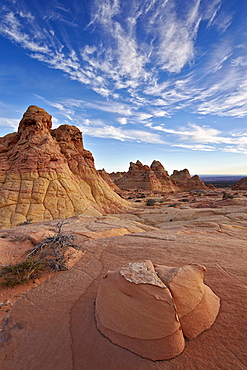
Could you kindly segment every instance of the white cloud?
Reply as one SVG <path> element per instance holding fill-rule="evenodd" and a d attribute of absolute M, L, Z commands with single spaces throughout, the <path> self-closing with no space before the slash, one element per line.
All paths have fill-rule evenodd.
<path fill-rule="evenodd" d="M 247 61 L 246 57 L 240 56 L 236 57 L 238 58 L 232 59 L 231 64 L 234 66 L 240 66 L 244 67 L 247 66 Z"/>
<path fill-rule="evenodd" d="M 158 62 L 163 70 L 166 70 L 172 73 L 179 73 L 185 65 L 194 60 L 194 45 L 201 18 L 199 11 L 200 0 L 196 0 L 191 7 L 184 7 L 184 14 L 183 18 L 178 16 L 173 2 L 167 2 L 166 10 L 155 23 L 157 30 L 157 36 L 159 40 L 159 44 L 157 52 Z"/>
<path fill-rule="evenodd" d="M 154 117 L 170 117 L 170 115 L 167 111 L 163 110 L 156 109 L 158 110 L 153 110 L 152 113 Z"/>
<path fill-rule="evenodd" d="M 45 53 L 49 52 L 49 49 L 47 45 L 43 44 L 43 46 L 40 42 L 36 42 L 26 34 L 22 31 L 22 25 L 15 14 L 11 11 L 7 12 L 6 12 L 4 17 L 2 17 L 2 22 L 0 25 L 0 34 L 1 34 L 9 38 L 13 41 L 20 44 L 24 49 L 27 49 L 33 52 L 40 52 Z M 33 21 L 33 18 L 29 12 L 29 14 L 29 15 L 25 17 L 30 19 L 29 20 Z M 22 12 L 22 14 L 22 19 L 24 16 Z M 35 40 L 35 36 L 34 34 L 34 38 Z"/>
<path fill-rule="evenodd" d="M 136 114 L 138 119 L 138 120 L 143 121 L 144 121 L 152 117 L 152 114 L 146 113 L 138 113 Z"/>
<path fill-rule="evenodd" d="M 121 117 L 119 118 L 118 119 L 119 123 L 123 125 L 126 125 L 128 122 L 126 117 Z"/>
<path fill-rule="evenodd" d="M 3 127 L 10 127 L 14 129 L 16 132 L 17 130 L 19 125 L 19 121 L 21 120 L 13 118 L 0 117 L 0 126 Z"/>
<path fill-rule="evenodd" d="M 83 133 L 90 136 L 103 138 L 110 139 L 115 139 L 121 141 L 133 141 L 146 143 L 159 144 L 163 144 L 165 143 L 159 135 L 147 132 L 140 130 L 126 130 L 122 128 L 118 128 L 111 125 L 106 125 L 103 127 L 93 127 L 80 125 L 79 127 Z"/>
<path fill-rule="evenodd" d="M 170 145 L 173 147 L 179 147 L 192 150 L 205 151 L 220 151 L 236 153 L 240 153 L 247 154 L 247 133 L 234 130 L 233 132 L 224 133 L 214 128 L 207 126 L 201 126 L 191 123 L 185 127 L 178 129 L 172 129 L 166 128 L 164 124 L 155 126 L 149 125 L 149 128 L 165 133 L 168 139 L 172 134 L 175 139 L 173 141 Z"/>
<path fill-rule="evenodd" d="M 197 144 L 173 144 L 172 147 L 179 147 L 191 150 L 198 151 L 215 151 L 216 149 L 215 147 L 207 145 Z"/>

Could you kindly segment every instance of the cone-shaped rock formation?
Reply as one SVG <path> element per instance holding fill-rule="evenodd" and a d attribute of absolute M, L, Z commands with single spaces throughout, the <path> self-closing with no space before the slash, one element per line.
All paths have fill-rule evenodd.
<path fill-rule="evenodd" d="M 195 176 L 191 177 L 188 169 L 186 169 L 179 171 L 178 170 L 174 170 L 174 171 L 170 178 L 178 187 L 180 191 L 203 190 L 208 188 L 200 179 L 198 175 L 193 175 Z"/>
<path fill-rule="evenodd" d="M 107 183 L 113 190 L 121 190 L 118 187 L 111 178 L 109 174 L 106 172 L 104 168 L 102 170 L 98 170 L 98 171 L 100 175 Z"/>
<path fill-rule="evenodd" d="M 159 190 L 168 192 L 178 190 L 175 184 L 170 179 L 162 164 L 157 161 L 153 161 L 151 167 L 144 165 L 138 160 L 136 163 L 130 162 L 129 171 L 121 177 L 115 181 L 118 187 L 123 188 L 133 189 L 152 190 Z"/>
<path fill-rule="evenodd" d="M 18 132 L 6 135 L 0 139 L 0 228 L 13 227 L 26 221 L 38 222 L 48 220 L 68 217 L 79 214 L 93 215 L 110 212 L 110 213 L 119 212 L 127 203 L 116 194 L 100 176 L 94 166 L 94 160 L 92 154 L 83 147 L 81 131 L 75 126 L 63 125 L 51 131 L 52 118 L 44 109 L 30 105 L 20 122 Z"/>
<path fill-rule="evenodd" d="M 153 360 L 159 360 L 170 359 L 180 354 L 185 346 L 184 336 L 189 339 L 194 338 L 203 331 L 211 326 L 215 320 L 219 310 L 220 300 L 203 281 L 204 267 L 199 265 L 188 265 L 181 268 L 174 268 L 161 265 L 153 266 L 151 261 L 130 263 L 115 272 L 108 272 L 101 280 L 96 300 L 95 312 L 98 329 L 115 344 L 127 349 L 143 357 Z"/>
<path fill-rule="evenodd" d="M 173 174 L 169 177 L 168 173 L 160 162 L 155 160 L 152 162 L 151 166 L 144 165 L 138 160 L 136 163 L 130 162 L 130 166 L 128 172 L 122 173 L 118 176 L 114 173 L 110 175 L 112 179 L 119 188 L 126 189 L 138 189 L 150 191 L 157 190 L 164 192 L 200 190 L 209 189 L 200 179 L 198 175 L 191 177 L 189 171 L 185 169 L 181 171 L 174 170 Z"/>

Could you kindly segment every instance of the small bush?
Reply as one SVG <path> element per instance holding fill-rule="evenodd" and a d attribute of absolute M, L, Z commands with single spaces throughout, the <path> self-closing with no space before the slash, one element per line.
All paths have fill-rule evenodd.
<path fill-rule="evenodd" d="M 32 219 L 29 219 L 25 221 L 18 224 L 18 226 L 23 226 L 24 225 L 31 224 L 32 223 Z"/>
<path fill-rule="evenodd" d="M 27 282 L 31 279 L 35 279 L 39 277 L 40 277 L 40 272 L 44 270 L 45 266 L 45 261 L 41 260 L 37 260 L 33 258 L 28 258 L 23 262 L 2 267 L 1 271 L 0 272 L 0 277 L 4 279 L 3 280 L 0 285 L 12 287 L 19 284 L 23 284 Z"/>
<path fill-rule="evenodd" d="M 233 199 L 234 198 L 231 194 L 224 192 L 222 196 L 222 199 Z"/>
<path fill-rule="evenodd" d="M 154 206 L 156 202 L 156 200 L 154 199 L 148 199 L 146 203 L 146 206 Z"/>
<path fill-rule="evenodd" d="M 54 236 L 46 238 L 45 240 L 35 246 L 26 257 L 26 261 L 16 264 L 12 264 L 3 267 L 0 271 L 0 276 L 3 280 L 0 285 L 9 286 L 14 286 L 18 284 L 23 284 L 27 282 L 31 279 L 35 279 L 39 277 L 41 272 L 45 270 L 52 271 L 56 271 L 67 270 L 67 263 L 70 257 L 70 253 L 65 253 L 69 250 L 67 248 L 82 249 L 73 243 L 76 236 L 64 234 L 61 229 L 66 222 L 58 222 L 57 227 L 57 232 Z"/>

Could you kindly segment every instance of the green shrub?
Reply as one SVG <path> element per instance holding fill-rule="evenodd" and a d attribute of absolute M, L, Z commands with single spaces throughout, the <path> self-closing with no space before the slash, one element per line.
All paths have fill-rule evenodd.
<path fill-rule="evenodd" d="M 146 206 L 154 206 L 156 202 L 156 200 L 154 199 L 148 199 L 146 203 Z"/>
<path fill-rule="evenodd" d="M 45 240 L 35 246 L 26 257 L 26 260 L 23 262 L 2 267 L 0 271 L 0 277 L 2 281 L 0 284 L 6 286 L 14 286 L 18 284 L 23 284 L 27 282 L 31 279 L 35 279 L 39 277 L 41 272 L 45 270 L 56 271 L 67 270 L 67 263 L 70 257 L 70 254 L 66 253 L 69 247 L 76 249 L 82 249 L 73 243 L 75 238 L 74 234 L 68 235 L 63 233 L 62 228 L 65 222 L 57 222 L 57 232 L 51 237 L 46 238 Z"/>
<path fill-rule="evenodd" d="M 231 194 L 224 192 L 223 191 L 222 199 L 233 199 L 234 198 Z"/>
<path fill-rule="evenodd" d="M 0 277 L 4 279 L 0 284 L 4 286 L 9 286 L 11 287 L 19 284 L 23 284 L 27 282 L 31 279 L 35 279 L 40 277 L 40 272 L 44 270 L 45 266 L 45 261 L 38 259 L 31 258 L 27 258 L 26 260 L 20 263 L 8 265 L 3 267 L 0 271 Z"/>

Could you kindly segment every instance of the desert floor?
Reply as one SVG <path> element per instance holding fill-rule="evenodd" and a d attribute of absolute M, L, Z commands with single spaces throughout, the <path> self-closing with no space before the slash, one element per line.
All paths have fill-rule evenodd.
<path fill-rule="evenodd" d="M 247 271 L 246 267 L 247 255 L 247 192 L 218 189 L 199 193 L 195 192 L 174 194 L 141 194 L 131 193 L 128 197 L 132 205 L 131 211 L 127 214 L 108 215 L 97 217 L 79 215 L 66 220 L 63 229 L 63 233 L 76 235 L 76 244 L 82 248 L 71 256 L 69 270 L 55 273 L 46 274 L 32 282 L 12 288 L 0 287 L 0 317 L 2 326 L 1 335 L 0 358 L 2 370 L 74 370 L 84 369 L 88 370 L 185 369 L 247 369 L 247 332 L 246 285 Z M 221 305 L 218 317 L 212 327 L 191 341 L 186 341 L 186 347 L 182 354 L 171 360 L 161 361 L 151 361 L 113 344 L 97 330 L 94 313 L 94 304 L 100 279 L 109 270 L 114 270 L 129 262 L 148 260 L 156 264 L 164 264 L 170 266 L 180 266 L 191 263 L 198 263 L 206 266 L 205 282 L 220 297 Z M 21 261 L 31 248 L 41 240 L 55 233 L 57 221 L 24 225 L 13 229 L 0 230 L 0 260 L 3 266 Z M 148 199 L 155 199 L 154 206 L 146 206 Z M 221 196 L 227 191 L 227 196 Z"/>

